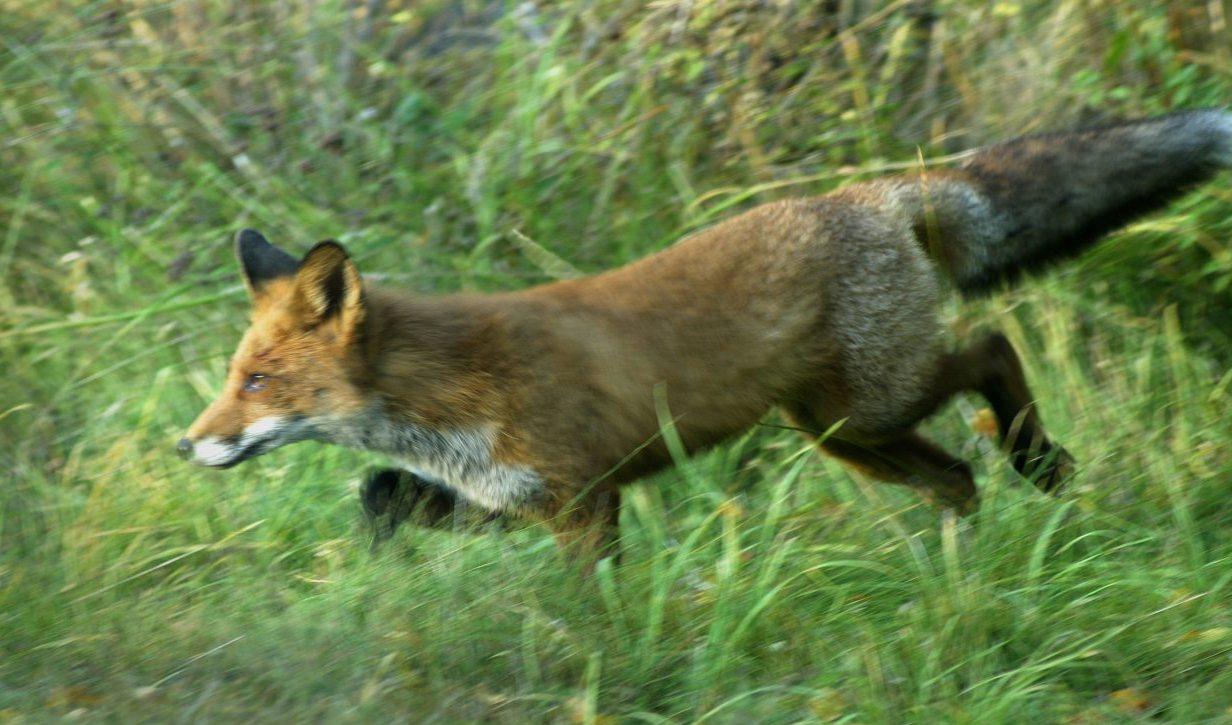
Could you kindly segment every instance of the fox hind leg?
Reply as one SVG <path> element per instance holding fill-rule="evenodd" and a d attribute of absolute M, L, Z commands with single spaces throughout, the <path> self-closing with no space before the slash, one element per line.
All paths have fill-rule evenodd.
<path fill-rule="evenodd" d="M 857 468 L 884 480 L 901 483 L 920 489 L 924 498 L 953 510 L 960 515 L 971 514 L 979 508 L 979 499 L 969 464 L 953 456 L 929 440 L 915 433 L 908 433 L 899 437 L 873 445 L 862 445 L 840 440 L 828 440 L 822 443 L 823 450 Z"/>
<path fill-rule="evenodd" d="M 939 405 L 959 390 L 971 390 L 977 392 L 989 402 L 997 420 L 999 436 L 1015 470 L 1045 492 L 1058 492 L 1072 472 L 1075 459 L 1062 447 L 1052 442 L 1046 434 L 1032 394 L 1028 386 L 1017 354 L 1009 340 L 999 333 L 992 333 L 967 350 L 946 356 L 942 363 L 939 376 L 942 381 L 938 394 L 943 397 L 934 404 Z"/>
<path fill-rule="evenodd" d="M 966 349 L 941 356 L 934 370 L 932 381 L 925 393 L 905 414 L 901 422 L 903 429 L 911 427 L 930 415 L 959 392 L 976 392 L 986 399 L 994 412 L 1002 445 L 1016 471 L 1045 492 L 1058 492 L 1073 470 L 1074 460 L 1064 448 L 1052 442 L 1046 433 L 1016 351 L 1004 335 L 993 332 Z"/>
<path fill-rule="evenodd" d="M 969 466 L 913 431 L 914 427 L 957 393 L 967 391 L 977 392 L 987 399 L 996 416 L 1000 438 L 1015 470 L 1046 492 L 1057 492 L 1071 473 L 1075 462 L 1065 449 L 1051 441 L 1046 434 L 1016 352 L 1004 335 L 992 334 L 965 350 L 940 356 L 922 396 L 901 411 L 893 427 L 881 423 L 854 428 L 846 426 L 820 444 L 824 451 L 879 479 L 915 486 L 927 497 L 963 512 L 974 510 L 978 501 Z M 785 405 L 788 414 L 808 430 L 822 430 L 829 426 L 824 404 L 797 402 Z M 861 407 L 859 400 L 851 402 L 857 417 Z"/>
<path fill-rule="evenodd" d="M 914 432 L 907 432 L 897 436 L 872 443 L 860 443 L 833 437 L 820 442 L 820 446 L 826 453 L 839 459 L 849 466 L 877 479 L 905 485 L 917 489 L 925 499 L 951 509 L 962 516 L 978 510 L 979 500 L 970 467 L 966 462 L 951 455 L 934 443 Z M 798 413 L 792 417 L 802 419 Z"/>

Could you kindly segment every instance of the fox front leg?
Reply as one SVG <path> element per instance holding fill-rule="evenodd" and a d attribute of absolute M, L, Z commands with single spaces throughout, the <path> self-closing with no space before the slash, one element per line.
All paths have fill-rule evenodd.
<path fill-rule="evenodd" d="M 360 488 L 360 500 L 365 519 L 374 531 L 370 549 L 375 551 L 394 534 L 400 524 L 414 514 L 417 523 L 432 528 L 444 526 L 451 520 L 454 510 L 458 503 L 457 495 L 452 491 L 405 470 L 390 468 L 371 470 L 365 477 Z"/>
<path fill-rule="evenodd" d="M 428 480 L 409 471 L 393 468 L 385 468 L 368 471 L 360 487 L 360 501 L 365 520 L 374 529 L 370 550 L 374 552 L 395 533 L 399 525 L 408 520 L 414 525 L 429 528 L 453 530 L 477 530 L 484 525 L 501 519 L 499 514 L 478 511 L 447 486 Z"/>

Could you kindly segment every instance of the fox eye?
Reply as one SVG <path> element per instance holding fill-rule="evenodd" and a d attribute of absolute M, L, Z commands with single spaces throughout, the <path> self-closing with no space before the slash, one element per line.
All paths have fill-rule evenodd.
<path fill-rule="evenodd" d="M 259 392 L 265 389 L 267 376 L 263 374 L 255 373 L 248 376 L 243 385 L 244 392 L 254 393 Z"/>

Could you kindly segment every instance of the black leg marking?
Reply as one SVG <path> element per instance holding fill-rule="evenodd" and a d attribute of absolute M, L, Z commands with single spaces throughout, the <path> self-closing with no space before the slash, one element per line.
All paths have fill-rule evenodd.
<path fill-rule="evenodd" d="M 360 488 L 360 500 L 365 519 L 372 528 L 373 537 L 370 549 L 375 551 L 396 532 L 397 528 L 405 521 L 420 527 L 474 532 L 493 522 L 504 523 L 502 514 L 483 511 L 469 504 L 450 488 L 401 469 L 386 468 L 373 470 L 367 474 Z"/>

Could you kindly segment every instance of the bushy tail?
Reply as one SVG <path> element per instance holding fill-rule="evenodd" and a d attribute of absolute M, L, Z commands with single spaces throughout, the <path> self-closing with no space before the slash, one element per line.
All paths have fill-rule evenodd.
<path fill-rule="evenodd" d="M 1021 138 L 981 149 L 956 170 L 939 173 L 931 183 L 926 174 L 912 180 L 916 230 L 936 259 L 964 293 L 978 293 L 1084 250 L 1105 234 L 1166 204 L 1232 164 L 1232 114 L 1221 110 L 1199 110 L 1100 127 Z"/>

